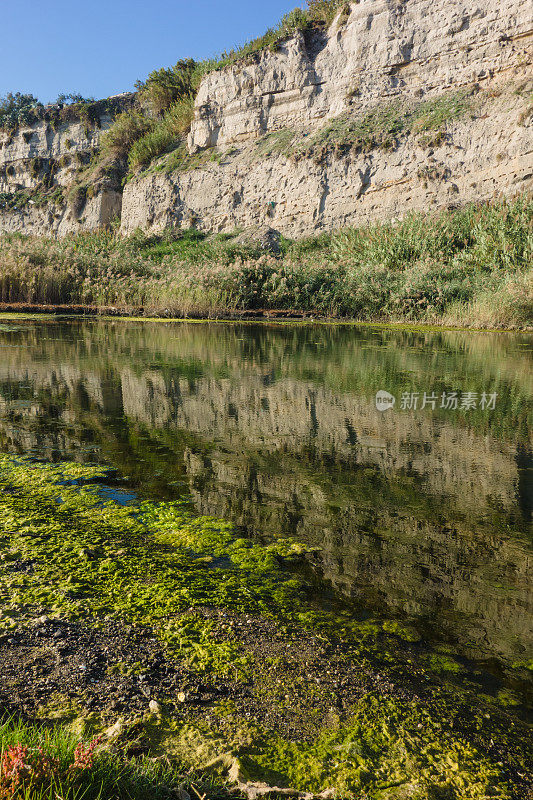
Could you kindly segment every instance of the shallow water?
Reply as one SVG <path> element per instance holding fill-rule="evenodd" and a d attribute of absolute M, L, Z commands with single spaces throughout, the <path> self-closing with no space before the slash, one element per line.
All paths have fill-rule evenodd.
<path fill-rule="evenodd" d="M 127 503 L 132 489 L 149 498 L 190 495 L 198 512 L 227 517 L 258 537 L 295 536 L 322 549 L 313 567 L 326 602 L 348 600 L 355 615 L 402 621 L 433 650 L 435 668 L 454 681 L 466 676 L 508 704 L 522 703 L 531 682 L 526 664 L 533 656 L 532 514 L 533 510 L 533 338 L 525 335 L 411 331 L 348 326 L 166 323 L 88 320 L 26 321 L 9 319 L 0 324 L 0 450 L 55 460 L 66 459 L 110 464 L 127 483 L 118 499 Z M 379 408 L 376 403 L 377 392 L 387 392 Z"/>

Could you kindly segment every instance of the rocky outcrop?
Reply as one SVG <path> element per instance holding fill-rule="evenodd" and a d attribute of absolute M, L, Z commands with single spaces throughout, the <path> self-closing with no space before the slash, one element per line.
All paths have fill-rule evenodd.
<path fill-rule="evenodd" d="M 287 126 L 307 126 L 328 117 L 335 117 L 352 107 L 363 108 L 390 97 L 417 98 L 492 78 L 499 72 L 521 67 L 528 56 L 533 28 L 533 9 L 528 0 L 488 0 L 482 3 L 465 0 L 358 0 L 341 9 L 328 32 L 305 36 L 302 32 L 280 45 L 277 52 L 264 51 L 250 64 L 233 66 L 207 76 L 201 85 L 196 104 L 196 113 L 189 140 L 190 149 L 225 145 Z"/>
<path fill-rule="evenodd" d="M 400 217 L 410 210 L 434 210 L 526 191 L 533 186 L 531 116 L 533 8 L 528 0 L 488 0 L 482 4 L 467 0 L 358 0 L 343 7 L 329 28 L 312 27 L 232 65 L 206 75 L 199 88 L 186 154 L 167 153 L 127 183 L 121 198 L 120 187 L 99 186 L 84 214 L 70 208 L 20 211 L 12 201 L 0 214 L 0 229 L 61 235 L 70 231 L 99 227 L 121 212 L 121 232 L 127 236 L 138 228 L 156 233 L 166 227 L 195 228 L 208 232 L 267 227 L 294 238 L 322 231 Z M 0 194 L 32 186 L 53 168 L 53 185 L 64 186 L 72 177 L 71 156 L 82 159 L 98 146 L 99 134 L 111 121 L 102 117 L 99 130 L 85 131 L 82 124 L 71 124 L 55 131 L 43 123 L 18 133 L 14 140 L 0 139 Z"/>
<path fill-rule="evenodd" d="M 482 97 L 474 119 L 469 116 L 448 122 L 445 130 L 432 141 L 429 135 L 403 136 L 391 147 L 378 146 L 366 152 L 334 150 L 324 153 L 316 150 L 307 157 L 299 158 L 297 151 L 261 156 L 263 141 L 248 144 L 217 162 L 208 161 L 203 168 L 183 173 L 156 172 L 126 185 L 123 198 L 122 231 L 126 236 L 138 228 L 157 231 L 167 227 L 195 227 L 207 231 L 229 231 L 236 228 L 268 225 L 288 236 L 304 236 L 320 231 L 404 216 L 407 210 L 428 211 L 472 201 L 486 201 L 499 193 L 514 194 L 531 186 L 533 150 L 531 128 L 518 123 L 527 100 L 508 85 L 497 98 Z"/>
<path fill-rule="evenodd" d="M 0 230 L 9 233 L 18 232 L 38 236 L 62 237 L 70 233 L 77 233 L 83 230 L 94 230 L 108 226 L 112 222 L 120 217 L 122 204 L 122 193 L 113 190 L 103 189 L 85 202 L 80 214 L 70 207 L 67 201 L 63 200 L 57 204 L 48 202 L 41 205 L 35 205 L 35 201 L 30 200 L 21 208 L 11 208 L 7 210 L 0 210 Z"/>
<path fill-rule="evenodd" d="M 0 131 L 0 231 L 19 232 L 36 235 L 60 236 L 81 230 L 90 230 L 105 226 L 120 215 L 123 195 L 116 186 L 106 185 L 105 181 L 94 186 L 88 196 L 75 203 L 69 201 L 69 192 L 99 150 L 102 133 L 112 125 L 115 113 L 131 104 L 132 96 L 127 94 L 91 105 L 97 110 L 101 106 L 103 112 L 85 120 L 73 117 L 61 120 L 59 110 L 51 106 L 46 118 L 12 131 Z"/>
<path fill-rule="evenodd" d="M 289 236 L 302 236 L 329 229 L 400 217 L 408 210 L 428 210 L 490 199 L 498 193 L 511 195 L 532 186 L 532 146 L 529 86 L 533 16 L 531 5 L 521 0 L 477 4 L 444 0 L 364 0 L 342 9 L 328 31 L 303 32 L 280 44 L 276 52 L 267 49 L 250 60 L 207 75 L 200 87 L 188 144 L 192 154 L 217 147 L 224 155 L 190 172 L 166 172 L 164 160 L 159 169 L 126 185 L 121 228 L 125 236 L 139 228 L 156 231 L 169 226 L 219 231 L 268 225 Z M 383 135 L 384 115 L 410 107 L 427 107 L 439 97 L 443 104 L 440 118 L 435 113 L 427 126 L 392 126 L 392 134 Z M 461 91 L 470 95 L 471 100 L 452 108 Z M 365 143 L 356 135 L 358 128 L 364 130 Z"/>

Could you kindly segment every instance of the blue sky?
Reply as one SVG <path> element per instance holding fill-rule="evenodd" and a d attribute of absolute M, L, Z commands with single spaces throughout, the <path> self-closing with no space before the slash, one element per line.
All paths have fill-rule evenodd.
<path fill-rule="evenodd" d="M 305 4 L 298 0 L 270 0 L 265 3 L 243 0 L 193 0 L 187 3 L 180 0 L 46 0 L 0 0 L 1 35 L 0 56 L 0 97 L 9 91 L 31 92 L 45 102 L 53 101 L 60 92 L 79 92 L 83 95 L 100 98 L 132 89 L 135 81 L 146 77 L 152 69 L 173 64 L 182 57 L 202 58 L 214 55 L 261 34 L 295 6 Z"/>

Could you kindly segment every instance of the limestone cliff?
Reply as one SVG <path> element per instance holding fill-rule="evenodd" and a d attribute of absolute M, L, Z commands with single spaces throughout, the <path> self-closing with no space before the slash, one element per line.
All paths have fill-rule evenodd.
<path fill-rule="evenodd" d="M 267 225 L 291 236 L 400 216 L 408 210 L 432 210 L 526 190 L 533 184 L 531 119 L 533 7 L 529 0 L 488 0 L 482 4 L 471 0 L 358 0 L 342 8 L 329 28 L 310 27 L 237 63 L 207 74 L 199 87 L 188 143 L 161 157 L 127 182 L 122 198 L 104 187 L 92 196 L 83 214 L 74 214 L 65 206 L 0 211 L 0 229 L 64 233 L 73 229 L 98 227 L 120 212 L 125 236 L 139 228 L 157 231 L 169 226 L 215 231 Z M 75 129 L 52 136 L 41 130 L 20 132 L 18 144 L 0 149 L 0 169 L 27 161 L 30 157 L 49 158 L 62 151 L 61 137 L 73 140 L 80 151 L 98 145 Z M 31 153 L 20 138 L 32 133 L 35 140 Z M 27 175 L 17 182 L 26 186 Z"/>
<path fill-rule="evenodd" d="M 498 73 L 523 66 L 528 54 L 528 38 L 533 31 L 533 10 L 528 0 L 485 1 L 465 0 L 358 0 L 340 11 L 327 33 L 320 31 L 306 35 L 299 33 L 279 47 L 278 52 L 264 51 L 250 64 L 233 66 L 208 75 L 201 85 L 196 104 L 196 113 L 189 140 L 191 149 L 234 143 L 287 126 L 307 126 L 338 115 L 349 109 L 359 109 L 391 97 L 418 98 L 492 78 Z"/>
<path fill-rule="evenodd" d="M 172 225 L 219 231 L 266 224 L 291 236 L 400 216 L 408 209 L 423 210 L 488 199 L 500 192 L 512 194 L 532 184 L 532 140 L 529 116 L 531 85 L 526 86 L 531 61 L 532 5 L 522 0 L 477 4 L 469 0 L 362 0 L 341 10 L 328 31 L 298 33 L 275 51 L 265 50 L 249 63 L 235 65 L 208 75 L 200 86 L 188 146 L 193 154 L 211 147 L 220 149 L 223 157 L 191 172 L 173 173 L 161 169 L 126 185 L 121 228 L 126 235 L 138 227 L 157 230 Z"/>
<path fill-rule="evenodd" d="M 80 176 L 87 171 L 92 159 L 99 151 L 101 135 L 112 125 L 115 114 L 131 104 L 132 96 L 128 94 L 90 104 L 91 115 L 81 119 L 73 110 L 67 109 L 62 119 L 59 108 L 52 106 L 44 110 L 44 118 L 12 131 L 0 131 L 0 230 L 11 232 L 18 231 L 30 234 L 54 236 L 103 226 L 120 215 L 122 200 L 121 187 L 101 173 L 91 183 L 90 192 L 76 198 L 76 189 L 80 183 Z"/>

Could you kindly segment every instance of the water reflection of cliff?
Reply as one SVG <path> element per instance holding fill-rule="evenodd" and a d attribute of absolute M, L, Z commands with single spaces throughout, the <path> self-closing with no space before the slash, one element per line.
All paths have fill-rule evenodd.
<path fill-rule="evenodd" d="M 527 339 L 456 334 L 399 334 L 328 328 L 262 328 L 250 326 L 155 326 L 94 323 L 30 327 L 0 334 L 0 445 L 15 451 L 36 453 L 44 457 L 105 458 L 142 485 L 167 492 L 184 480 L 202 512 L 224 515 L 265 536 L 293 533 L 322 548 L 322 571 L 338 589 L 374 608 L 391 609 L 445 629 L 469 655 L 519 660 L 533 643 L 530 624 L 533 600 L 529 549 L 525 538 L 532 510 L 531 451 L 531 373 Z M 373 400 L 376 389 L 497 391 L 499 400 L 495 413 L 376 412 Z"/>

